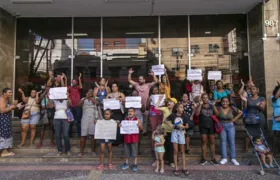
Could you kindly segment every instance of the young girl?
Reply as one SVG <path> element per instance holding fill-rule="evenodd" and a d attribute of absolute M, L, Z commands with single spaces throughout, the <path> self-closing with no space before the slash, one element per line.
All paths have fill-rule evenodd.
<path fill-rule="evenodd" d="M 155 148 L 154 149 L 156 157 L 156 167 L 155 172 L 158 173 L 159 171 L 159 163 L 160 165 L 160 173 L 164 173 L 164 162 L 163 158 L 165 151 L 164 145 L 165 141 L 164 136 L 164 127 L 163 129 L 162 125 L 159 125 L 155 131 L 153 133 L 152 138 L 155 144 Z"/>
<path fill-rule="evenodd" d="M 134 158 L 134 164 L 132 169 L 135 173 L 137 170 L 137 152 L 138 138 L 139 134 L 125 134 L 124 137 L 124 150 L 125 162 L 121 167 L 122 170 L 125 170 L 129 168 L 128 162 L 129 158 L 129 157 Z M 129 108 L 128 111 L 128 117 L 124 120 L 129 121 L 135 121 L 139 122 L 137 124 L 139 128 L 139 130 L 144 130 L 140 121 L 135 115 L 135 111 L 133 108 Z M 121 123 L 119 126 L 121 127 Z"/>
<path fill-rule="evenodd" d="M 109 160 L 108 167 L 109 169 L 113 169 L 112 160 L 112 146 L 113 140 L 106 139 L 102 139 L 101 141 L 100 139 L 100 164 L 97 168 L 97 170 L 102 171 L 104 168 L 104 153 L 106 145 L 107 145 L 107 148 L 109 156 Z M 104 120 L 109 121 L 114 121 L 115 123 L 115 120 L 111 119 L 111 111 L 109 110 L 105 110 L 104 113 Z M 116 122 L 119 123 L 119 121 Z M 96 119 L 95 122 L 96 124 Z"/>

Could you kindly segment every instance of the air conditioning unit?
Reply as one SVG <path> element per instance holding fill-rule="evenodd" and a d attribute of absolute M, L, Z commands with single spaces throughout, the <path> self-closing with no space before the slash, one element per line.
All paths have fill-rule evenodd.
<path fill-rule="evenodd" d="M 12 4 L 50 4 L 54 3 L 54 0 L 10 0 Z"/>

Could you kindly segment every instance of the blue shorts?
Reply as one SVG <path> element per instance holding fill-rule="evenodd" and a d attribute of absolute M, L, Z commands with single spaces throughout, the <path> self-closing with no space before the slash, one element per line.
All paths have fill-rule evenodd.
<path fill-rule="evenodd" d="M 24 124 L 37 125 L 40 119 L 40 112 L 31 112 L 30 114 L 30 118 L 28 119 L 21 119 L 21 124 Z"/>
<path fill-rule="evenodd" d="M 113 140 L 109 140 L 101 139 L 100 142 L 100 144 L 112 144 L 113 142 Z"/>
<path fill-rule="evenodd" d="M 185 141 L 185 132 L 186 131 L 182 130 L 173 129 L 171 136 L 171 142 L 177 144 L 186 144 Z"/>

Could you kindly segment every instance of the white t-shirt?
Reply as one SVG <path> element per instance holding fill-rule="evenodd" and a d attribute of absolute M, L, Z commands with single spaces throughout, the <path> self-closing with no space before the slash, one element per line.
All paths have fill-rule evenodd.
<path fill-rule="evenodd" d="M 64 100 L 61 102 L 57 100 L 54 101 L 55 107 L 55 111 L 56 109 L 54 119 L 67 119 L 67 116 L 66 111 L 68 107 L 68 101 L 66 100 Z"/>

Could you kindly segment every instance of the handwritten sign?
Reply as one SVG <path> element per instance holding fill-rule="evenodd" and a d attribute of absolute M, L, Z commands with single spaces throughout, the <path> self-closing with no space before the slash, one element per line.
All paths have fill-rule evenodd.
<path fill-rule="evenodd" d="M 208 74 L 208 80 L 221 80 L 222 79 L 222 75 L 221 71 L 209 71 Z"/>
<path fill-rule="evenodd" d="M 152 66 L 152 71 L 153 71 L 155 75 L 161 75 L 165 74 L 165 68 L 163 64 L 161 65 L 156 65 Z"/>
<path fill-rule="evenodd" d="M 113 110 L 121 109 L 120 108 L 120 101 L 115 99 L 105 99 L 103 100 L 104 110 L 108 109 Z"/>
<path fill-rule="evenodd" d="M 97 122 L 95 128 L 95 139 L 103 139 L 116 140 L 117 128 L 117 123 L 115 121 L 111 120 L 97 120 Z"/>
<path fill-rule="evenodd" d="M 123 134 L 139 134 L 139 132 L 138 121 L 131 121 L 123 120 L 121 123 L 120 133 Z"/>
<path fill-rule="evenodd" d="M 50 88 L 49 93 L 49 98 L 52 99 L 67 99 L 67 87 L 58 87 L 56 88 Z"/>
<path fill-rule="evenodd" d="M 187 79 L 190 80 L 200 80 L 201 82 L 202 78 L 202 70 L 200 69 L 191 69 L 187 71 Z"/>
<path fill-rule="evenodd" d="M 128 108 L 141 108 L 142 106 L 141 100 L 142 100 L 140 96 L 129 96 L 125 98 L 125 107 Z"/>
<path fill-rule="evenodd" d="M 165 95 L 153 95 L 151 96 L 152 100 L 151 105 L 156 106 L 158 103 L 158 106 L 160 106 L 164 105 L 165 99 Z"/>

